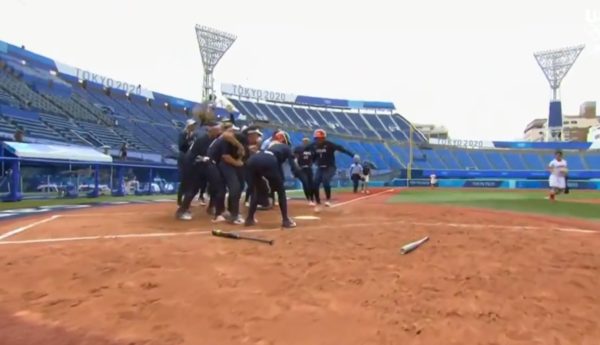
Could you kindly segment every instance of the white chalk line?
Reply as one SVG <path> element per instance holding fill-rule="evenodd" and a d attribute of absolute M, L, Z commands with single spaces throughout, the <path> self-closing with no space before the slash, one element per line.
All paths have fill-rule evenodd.
<path fill-rule="evenodd" d="M 62 216 L 60 215 L 53 215 L 53 216 L 41 220 L 15 229 L 0 235 L 0 241 L 18 234 L 36 226 L 49 222 Z"/>
<path fill-rule="evenodd" d="M 61 215 L 64 217 L 70 217 L 74 218 L 79 217 L 98 217 L 119 216 L 134 216 L 139 217 L 140 213 L 141 212 L 109 212 L 87 213 L 80 213 L 78 212 L 76 213 L 69 212 Z"/>
<path fill-rule="evenodd" d="M 346 201 L 339 203 L 334 204 L 329 208 L 334 208 L 343 206 L 354 202 L 359 201 L 377 196 L 386 193 L 393 191 L 395 190 L 393 189 L 388 189 L 386 190 L 371 194 L 356 198 Z"/>
<path fill-rule="evenodd" d="M 472 228 L 492 228 L 512 230 L 551 230 L 565 232 L 593 234 L 599 234 L 600 230 L 593 230 L 587 229 L 526 226 L 500 225 L 495 224 L 465 223 L 427 222 L 415 222 L 398 220 L 392 221 L 380 221 L 371 219 L 371 221 L 366 223 L 359 223 L 311 226 L 301 230 L 319 230 L 333 227 L 337 228 L 358 227 L 378 225 L 409 225 L 443 227 Z M 17 244 L 24 244 L 47 243 L 112 239 L 143 238 L 178 237 L 181 236 L 206 235 L 212 231 L 202 230 L 193 230 L 184 232 L 167 232 L 145 233 L 101 235 L 38 239 L 15 241 L 1 241 L 0 245 Z M 354 202 L 366 199 L 397 190 L 395 189 L 389 189 L 383 191 L 357 198 L 333 205 L 332 207 L 339 207 Z M 247 233 L 255 233 L 281 231 L 281 228 L 270 228 L 268 229 L 241 229 L 234 232 Z M 57 215 L 45 220 L 28 225 L 23 231 L 31 227 L 51 220 L 62 216 Z M 96 214 L 88 214 L 88 216 Z"/>
<path fill-rule="evenodd" d="M 4 241 L 0 242 L 0 245 L 17 244 L 53 243 L 60 242 L 82 241 L 91 240 L 114 239 L 141 238 L 172 237 L 199 235 L 204 235 L 211 234 L 212 230 L 189 230 L 191 231 L 179 232 L 168 232 L 146 233 L 121 234 L 99 235 L 75 237 L 63 237 L 12 241 Z M 275 232 L 279 232 L 283 230 L 279 227 L 275 228 L 239 229 L 228 229 L 227 231 L 242 233 L 252 233 Z M 336 225 L 335 228 L 362 226 L 368 226 L 373 224 L 371 223 L 354 223 L 350 224 Z M 332 228 L 334 225 L 322 225 L 320 226 L 310 226 L 301 230 L 301 231 L 310 230 L 320 230 L 326 228 Z"/>
<path fill-rule="evenodd" d="M 72 241 L 94 240 L 105 239 L 132 238 L 164 237 L 171 236 L 181 236 L 193 234 L 202 234 L 205 232 L 186 232 L 184 233 L 157 233 L 110 235 L 84 236 L 76 237 L 54 238 L 40 239 L 17 241 L 4 241 L 0 244 L 15 244 L 38 243 L 67 242 Z M 0 241 L 11 236 L 15 235 L 32 227 L 63 216 L 70 217 L 94 217 L 105 216 L 105 213 L 71 213 L 73 214 L 61 215 L 55 215 L 45 220 L 28 225 L 28 226 L 16 229 L 0 237 Z M 394 191 L 394 189 L 388 189 L 380 192 L 367 195 L 336 204 L 332 205 L 331 208 L 340 207 L 355 202 L 370 198 L 389 192 Z M 244 232 L 255 232 L 281 230 L 279 229 L 262 229 L 251 229 Z M 132 213 L 125 212 L 127 213 L 112 213 L 109 215 L 137 215 L 138 213 L 130 212 Z M 354 223 L 349 226 L 359 226 L 359 224 Z M 361 224 L 367 226 L 372 225 L 372 223 Z M 328 224 L 323 227 L 330 227 Z M 314 217 L 318 220 L 320 217 Z M 380 221 L 378 224 L 382 224 Z"/>
<path fill-rule="evenodd" d="M 397 220 L 395 221 L 384 221 L 342 224 L 314 225 L 299 228 L 291 231 L 311 231 L 327 229 L 335 229 L 357 227 L 371 227 L 375 225 L 407 225 L 437 227 L 472 228 L 491 228 L 511 230 L 550 230 L 563 232 L 593 234 L 600 234 L 600 230 L 568 228 L 501 225 L 496 225 L 476 223 L 454 223 L 432 222 L 416 222 Z M 179 237 L 185 236 L 208 235 L 212 231 L 204 230 L 191 230 L 183 232 L 169 232 L 141 233 L 110 235 L 103 235 L 72 237 L 52 238 L 12 241 L 1 241 L 0 245 L 6 245 L 51 243 L 80 241 L 99 240 L 121 239 L 142 238 Z M 229 230 L 230 231 L 240 233 L 257 233 L 282 232 L 282 228 L 268 228 Z"/>
<path fill-rule="evenodd" d="M 584 229 L 566 228 L 557 228 L 553 230 L 564 232 L 568 232 L 585 233 L 600 233 L 600 231 Z"/>

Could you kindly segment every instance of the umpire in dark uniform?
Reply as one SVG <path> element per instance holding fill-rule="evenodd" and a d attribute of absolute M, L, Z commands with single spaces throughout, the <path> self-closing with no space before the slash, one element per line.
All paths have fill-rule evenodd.
<path fill-rule="evenodd" d="M 216 170 L 216 167 L 211 167 L 210 159 L 208 156 L 208 151 L 211 144 L 221 133 L 221 126 L 216 123 L 206 123 L 206 132 L 196 138 L 190 146 L 187 152 L 181 156 L 181 188 L 183 196 L 182 201 L 176 213 L 176 217 L 181 220 L 192 220 L 190 208 L 193 199 L 200 189 L 202 185 L 208 181 L 218 187 L 221 182 L 218 178 L 220 174 L 211 173 L 211 169 Z M 219 196 L 215 192 L 215 199 L 218 200 Z"/>
<path fill-rule="evenodd" d="M 310 140 L 309 138 L 303 138 L 302 144 L 294 148 L 294 154 L 296 158 L 298 164 L 301 170 L 299 171 L 300 176 L 295 176 L 301 180 L 303 189 L 306 199 L 309 203 L 310 207 L 315 205 L 314 201 L 313 174 L 313 150 L 309 148 Z"/>
<path fill-rule="evenodd" d="M 178 145 L 179 153 L 177 161 L 178 165 L 179 177 L 179 186 L 177 196 L 177 204 L 180 206 L 182 202 L 183 192 L 182 186 L 183 180 L 183 165 L 184 157 L 187 152 L 194 141 L 196 137 L 196 126 L 197 122 L 193 119 L 187 119 L 185 127 L 179 134 L 178 139 Z"/>

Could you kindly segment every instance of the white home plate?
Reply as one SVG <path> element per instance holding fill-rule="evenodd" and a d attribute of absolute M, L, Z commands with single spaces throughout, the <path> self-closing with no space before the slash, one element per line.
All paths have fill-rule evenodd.
<path fill-rule="evenodd" d="M 303 220 L 320 220 L 320 217 L 319 217 L 308 215 L 304 216 L 298 216 L 294 217 L 294 219 Z"/>

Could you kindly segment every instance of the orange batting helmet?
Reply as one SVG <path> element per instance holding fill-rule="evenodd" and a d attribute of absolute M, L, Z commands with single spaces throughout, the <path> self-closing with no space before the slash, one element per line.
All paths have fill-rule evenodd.
<path fill-rule="evenodd" d="M 279 131 L 275 133 L 274 139 L 279 142 L 287 145 L 291 145 L 291 141 L 290 137 L 287 132 L 283 131 Z"/>

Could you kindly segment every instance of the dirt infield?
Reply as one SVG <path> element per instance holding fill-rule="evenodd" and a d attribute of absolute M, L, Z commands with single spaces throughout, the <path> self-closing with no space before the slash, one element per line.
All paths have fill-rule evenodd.
<path fill-rule="evenodd" d="M 60 213 L 54 212 L 0 223 L 0 234 L 15 233 L 0 242 L 0 341 L 2 345 L 126 344 L 146 345 L 309 344 L 596 344 L 600 336 L 600 223 L 451 207 L 384 203 L 394 192 L 382 189 L 371 196 L 339 194 L 335 206 L 317 214 L 301 202 L 291 202 L 292 216 L 319 216 L 319 220 L 297 220 L 299 228 L 289 231 L 279 230 L 279 211 L 258 212 L 259 225 L 249 234 L 275 240 L 275 246 L 212 237 L 207 233 L 214 228 L 198 206 L 190 223 L 173 220 L 174 205 L 169 203 L 96 208 Z M 399 255 L 400 246 L 427 235 L 432 239 L 411 254 Z M 243 227 L 220 225 L 220 229 L 246 231 Z"/>

